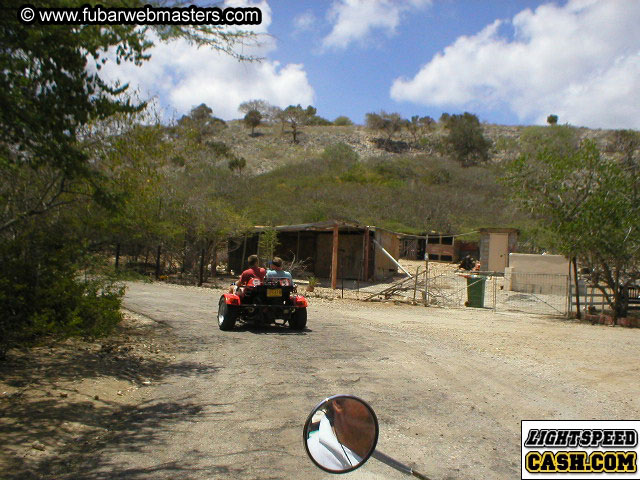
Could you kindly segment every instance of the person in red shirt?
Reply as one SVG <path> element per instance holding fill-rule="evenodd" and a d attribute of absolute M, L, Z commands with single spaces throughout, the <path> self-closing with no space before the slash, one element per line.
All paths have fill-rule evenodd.
<path fill-rule="evenodd" d="M 236 294 L 242 298 L 244 295 L 244 288 L 252 278 L 257 278 L 263 283 L 266 273 L 266 269 L 259 267 L 259 259 L 257 255 L 250 255 L 248 258 L 248 262 L 249 268 L 242 272 L 238 282 L 232 286 L 229 292 Z"/>
<path fill-rule="evenodd" d="M 239 279 L 238 286 L 244 286 L 248 284 L 249 280 L 254 278 L 258 278 L 261 282 L 265 280 L 264 279 L 267 271 L 263 268 L 259 267 L 259 259 L 257 255 L 250 255 L 248 258 L 248 262 L 249 268 L 242 272 Z"/>

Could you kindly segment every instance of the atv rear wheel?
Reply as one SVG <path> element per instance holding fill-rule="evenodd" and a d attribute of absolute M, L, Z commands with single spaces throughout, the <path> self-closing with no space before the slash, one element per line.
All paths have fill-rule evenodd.
<path fill-rule="evenodd" d="M 237 308 L 235 306 L 227 304 L 224 297 L 221 297 L 219 302 L 218 315 L 218 322 L 220 330 L 227 331 L 232 330 L 235 324 L 238 314 Z"/>
<path fill-rule="evenodd" d="M 300 330 L 300 331 L 304 329 L 307 323 L 307 308 L 297 308 L 293 313 L 289 321 L 289 325 L 291 329 L 296 330 Z"/>

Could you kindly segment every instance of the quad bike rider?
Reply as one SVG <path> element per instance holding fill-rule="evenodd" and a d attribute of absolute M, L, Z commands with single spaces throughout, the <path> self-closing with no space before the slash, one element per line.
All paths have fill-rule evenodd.
<path fill-rule="evenodd" d="M 308 304 L 304 297 L 296 294 L 297 290 L 290 273 L 282 270 L 282 260 L 276 256 L 271 263 L 272 270 L 267 271 L 259 266 L 258 257 L 252 254 L 248 259 L 249 268 L 243 272 L 237 284 L 232 286 L 229 292 L 222 295 L 219 302 L 218 317 L 219 329 L 224 330 L 231 330 L 238 319 L 251 322 L 256 326 L 268 324 L 289 324 L 289 327 L 295 330 L 303 330 L 307 322 L 307 315 L 306 308 Z M 282 319 L 282 323 L 276 321 Z"/>

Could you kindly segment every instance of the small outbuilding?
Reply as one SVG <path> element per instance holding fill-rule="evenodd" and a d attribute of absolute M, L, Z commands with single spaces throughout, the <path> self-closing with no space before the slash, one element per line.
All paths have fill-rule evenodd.
<path fill-rule="evenodd" d="M 239 272 L 246 268 L 246 258 L 251 254 L 258 253 L 259 237 L 265 230 L 272 229 L 278 232 L 275 253 L 286 261 L 296 260 L 305 262 L 307 271 L 320 278 L 331 278 L 334 289 L 338 279 L 363 280 L 380 280 L 397 274 L 397 266 L 396 262 L 400 255 L 400 234 L 381 228 L 340 221 L 325 221 L 312 223 L 271 227 L 256 226 L 253 233 L 229 241 L 228 261 L 230 269 Z"/>
<path fill-rule="evenodd" d="M 505 268 L 509 266 L 509 253 L 515 252 L 519 230 L 512 228 L 483 228 L 479 230 L 480 236 L 480 270 L 489 272 L 504 273 Z"/>
<path fill-rule="evenodd" d="M 432 234 L 415 235 L 401 234 L 401 258 L 416 260 L 425 260 L 426 255 L 430 261 L 451 262 L 456 262 L 466 255 L 470 255 L 477 259 L 478 255 L 478 246 L 477 242 L 469 241 L 461 241 L 462 235 L 431 233 Z"/>
<path fill-rule="evenodd" d="M 458 258 L 455 242 L 455 236 L 449 234 L 445 235 L 441 234 L 429 234 L 427 237 L 426 252 L 430 261 L 455 262 Z"/>

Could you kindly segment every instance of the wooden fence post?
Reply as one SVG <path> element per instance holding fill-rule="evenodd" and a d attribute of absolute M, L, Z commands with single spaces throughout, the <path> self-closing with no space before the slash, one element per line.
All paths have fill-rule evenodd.
<path fill-rule="evenodd" d="M 333 229 L 332 259 L 331 278 L 331 288 L 335 290 L 337 287 L 337 280 L 338 258 L 338 248 L 339 234 L 338 225 L 339 224 L 335 223 Z"/>
<path fill-rule="evenodd" d="M 369 267 L 370 245 L 370 239 L 369 230 L 367 226 L 364 231 L 364 235 L 363 239 L 364 245 L 364 253 L 363 258 L 364 256 L 363 280 L 368 282 L 369 276 Z"/>
<path fill-rule="evenodd" d="M 155 275 L 155 279 L 159 279 L 161 271 L 161 245 L 158 245 L 157 250 L 156 264 Z"/>

